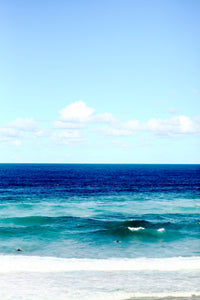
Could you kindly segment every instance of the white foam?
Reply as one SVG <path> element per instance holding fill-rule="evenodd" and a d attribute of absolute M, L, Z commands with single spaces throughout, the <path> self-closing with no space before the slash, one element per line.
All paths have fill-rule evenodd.
<path fill-rule="evenodd" d="M 146 259 L 142 258 L 136 259 L 86 259 L 66 259 L 46 257 L 27 257 L 20 254 L 15 256 L 10 256 L 0 257 L 0 269 L 2 272 L 0 275 L 0 298 L 6 300 L 16 299 L 17 300 L 50 300 L 54 299 L 59 300 L 86 300 L 90 299 L 95 300 L 113 300 L 149 298 L 155 299 L 163 297 L 184 297 L 188 299 L 194 295 L 198 298 L 190 299 L 200 299 L 199 279 L 200 273 L 200 269 L 186 270 L 181 271 L 175 272 L 167 272 L 165 267 L 163 272 L 154 271 L 152 267 L 155 262 L 158 270 L 161 259 Z M 193 264 L 199 264 L 200 257 L 187 258 L 174 258 L 168 259 L 164 259 L 166 265 L 175 263 L 178 270 L 178 263 L 182 266 L 186 263 L 193 268 Z M 134 271 L 139 263 L 144 266 L 146 261 L 146 269 L 138 271 Z M 120 268 L 124 264 L 124 268 L 120 271 L 115 267 L 118 263 Z M 126 267 L 131 263 L 131 268 Z"/>
<path fill-rule="evenodd" d="M 0 279 L 0 295 L 1 299 L 8 300 L 14 299 L 19 300 L 50 300 L 54 299 L 59 300 L 86 300 L 90 299 L 95 300 L 116 300 L 148 298 L 155 299 L 163 297 L 185 297 L 195 299 L 199 299 L 200 292 L 199 287 L 199 278 L 198 274 L 191 274 L 191 276 L 186 272 L 180 277 L 179 272 L 167 273 L 161 275 L 157 272 L 152 272 L 151 276 L 140 273 L 136 272 L 107 272 L 67 272 L 65 273 L 29 273 L 1 274 Z M 199 298 L 192 297 L 194 295 Z"/>
<path fill-rule="evenodd" d="M 142 227 L 129 227 L 127 228 L 131 231 L 136 231 L 143 230 L 146 228 Z"/>
<path fill-rule="evenodd" d="M 184 257 L 162 258 L 145 258 L 125 259 L 121 258 L 105 259 L 85 259 L 65 258 L 45 257 L 29 256 L 20 255 L 0 255 L 0 273 L 30 272 L 41 272 L 39 273 L 55 272 L 87 271 L 152 271 L 156 270 L 161 271 L 169 271 L 192 270 L 200 270 L 200 257 Z"/>

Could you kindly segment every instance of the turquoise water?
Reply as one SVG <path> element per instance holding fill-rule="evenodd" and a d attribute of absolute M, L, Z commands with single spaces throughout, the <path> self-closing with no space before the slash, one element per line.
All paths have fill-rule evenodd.
<path fill-rule="evenodd" d="M 1 265 L 0 272 L 1 294 L 6 299 L 13 299 L 12 291 L 15 290 L 15 299 L 52 299 L 52 295 L 57 299 L 135 299 L 167 297 L 189 297 L 193 295 L 200 298 L 199 280 L 200 270 L 200 165 L 74 165 L 10 164 L 0 164 L 0 259 Z"/>

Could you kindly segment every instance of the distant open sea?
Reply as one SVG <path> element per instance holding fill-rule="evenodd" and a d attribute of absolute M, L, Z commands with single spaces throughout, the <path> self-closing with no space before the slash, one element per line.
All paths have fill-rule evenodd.
<path fill-rule="evenodd" d="M 151 165 L 119 164 L 0 164 L 0 299 L 31 300 L 41 299 L 72 300 L 91 300 L 160 299 L 200 299 L 200 165 Z"/>

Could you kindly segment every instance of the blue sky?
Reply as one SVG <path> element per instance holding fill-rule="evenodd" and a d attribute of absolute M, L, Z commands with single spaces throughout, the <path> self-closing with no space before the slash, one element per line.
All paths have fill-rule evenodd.
<path fill-rule="evenodd" d="M 0 162 L 61 163 L 200 163 L 200 41 L 199 37 L 200 19 L 200 1 L 170 0 L 166 1 L 148 0 L 103 0 L 99 1 L 89 0 L 59 1 L 47 0 L 42 1 L 2 0 L 0 4 L 1 45 L 0 52 Z"/>

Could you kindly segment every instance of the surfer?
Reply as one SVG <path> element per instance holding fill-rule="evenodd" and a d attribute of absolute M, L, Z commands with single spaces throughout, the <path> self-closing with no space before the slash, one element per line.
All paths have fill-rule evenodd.
<path fill-rule="evenodd" d="M 19 248 L 15 251 L 19 252 L 22 252 L 22 249 Z"/>

